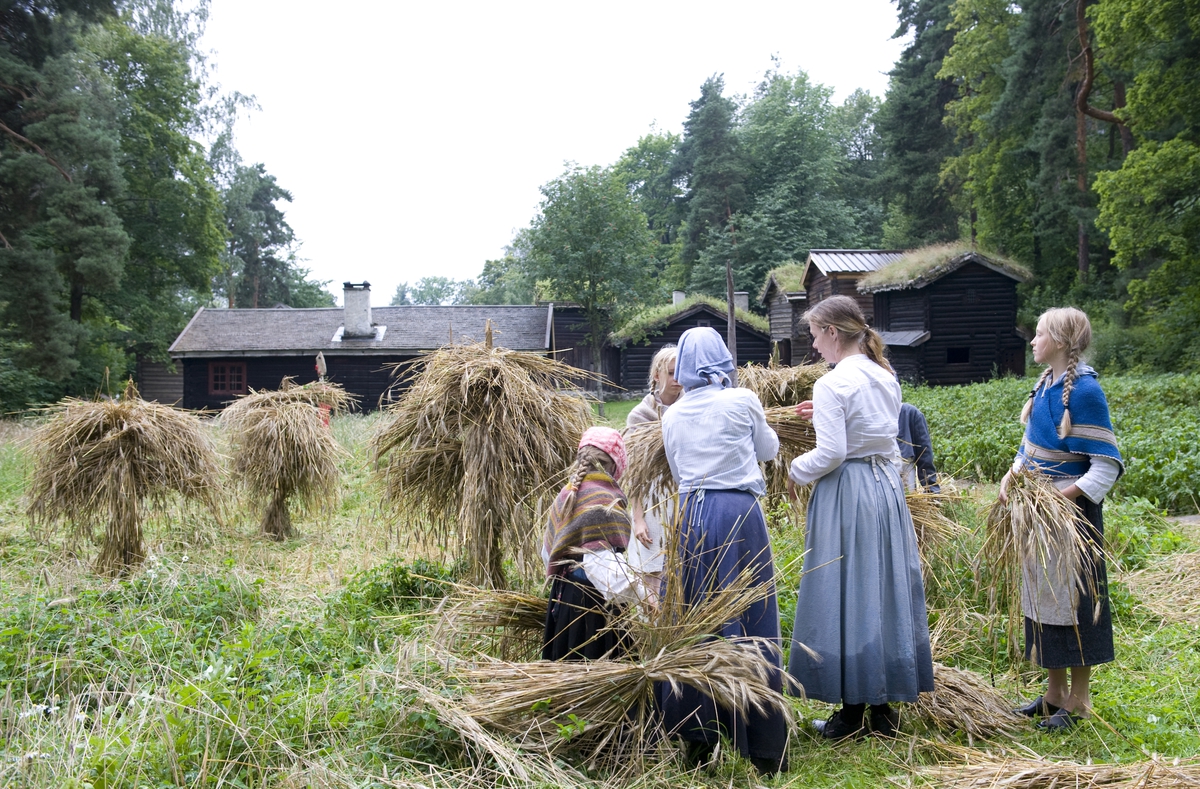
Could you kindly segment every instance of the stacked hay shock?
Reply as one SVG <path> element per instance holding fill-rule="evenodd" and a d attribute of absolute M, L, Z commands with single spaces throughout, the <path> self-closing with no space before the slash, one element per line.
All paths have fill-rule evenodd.
<path fill-rule="evenodd" d="M 34 453 L 34 470 L 29 491 L 28 512 L 33 522 L 48 525 L 66 521 L 73 525 L 74 537 L 90 539 L 99 522 L 107 526 L 96 565 L 98 573 L 117 576 L 139 565 L 145 557 L 142 526 L 147 511 L 165 513 L 175 494 L 203 505 L 219 517 L 219 460 L 207 429 L 195 415 L 141 399 L 131 380 L 118 400 L 95 400 L 66 399 L 49 409 L 50 419 L 29 439 Z"/>
<path fill-rule="evenodd" d="M 469 563 L 472 581 L 492 587 L 506 586 L 503 564 L 506 553 L 520 566 L 535 567 L 540 561 L 536 545 L 541 531 L 532 527 L 531 515 L 557 493 L 582 433 L 593 423 L 589 403 L 573 393 L 580 371 L 542 356 L 492 346 L 490 327 L 484 343 L 446 346 L 424 358 L 407 391 L 387 412 L 388 418 L 371 439 L 372 452 L 386 507 L 405 518 L 418 536 L 441 548 L 456 547 Z"/>
<path fill-rule="evenodd" d="M 277 391 L 255 391 L 235 401 L 221 414 L 220 421 L 231 431 L 234 448 L 234 475 L 239 484 L 257 498 L 267 500 L 260 523 L 261 532 L 270 539 L 283 540 L 293 535 L 289 502 L 305 511 L 331 512 L 339 500 L 339 460 L 345 456 L 328 425 L 328 416 L 346 411 L 354 399 L 339 386 L 321 381 L 300 386 L 286 377 Z"/>

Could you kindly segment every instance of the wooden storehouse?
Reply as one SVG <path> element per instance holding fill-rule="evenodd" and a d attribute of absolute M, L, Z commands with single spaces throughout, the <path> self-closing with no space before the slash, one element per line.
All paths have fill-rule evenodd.
<path fill-rule="evenodd" d="M 793 339 L 801 330 L 800 320 L 807 307 L 807 298 L 802 284 L 803 266 L 791 262 L 769 272 L 759 297 L 759 303 L 767 310 L 770 336 L 780 364 L 788 365 L 792 363 Z"/>
<path fill-rule="evenodd" d="M 1025 374 L 1026 340 L 1017 330 L 1017 284 L 1030 278 L 1030 272 L 1019 264 L 960 245 L 946 245 L 908 252 L 891 264 L 863 277 L 857 286 L 861 296 L 873 299 L 873 324 L 887 342 L 890 361 L 903 379 L 937 385 L 963 384 L 987 380 L 998 374 Z"/>
<path fill-rule="evenodd" d="M 609 342 L 614 351 L 611 365 L 605 372 L 612 384 L 628 391 L 641 391 L 647 388 L 650 367 L 654 354 L 665 345 L 678 343 L 684 331 L 699 326 L 712 326 L 724 337 L 727 329 L 727 307 L 719 299 L 693 295 L 676 303 L 648 309 L 632 319 L 610 336 Z M 738 364 L 743 365 L 750 362 L 764 365 L 769 363 L 772 344 L 767 321 L 743 308 L 737 308 L 735 312 Z"/>
<path fill-rule="evenodd" d="M 811 308 L 825 299 L 839 294 L 857 299 L 869 323 L 873 322 L 874 303 L 872 296 L 859 293 L 858 283 L 866 275 L 898 260 L 903 253 L 896 250 L 858 250 L 812 249 L 807 257 L 801 276 L 801 285 L 806 295 L 806 310 Z M 807 326 L 797 326 L 793 335 L 792 346 L 792 362 L 797 364 L 812 360 L 811 338 Z"/>
<path fill-rule="evenodd" d="M 553 305 L 521 306 L 430 306 L 370 307 L 369 283 L 345 285 L 345 308 L 200 309 L 168 350 L 182 374 L 182 406 L 190 409 L 219 409 L 250 389 L 274 389 L 289 375 L 302 384 L 316 380 L 315 359 L 318 351 L 325 357 L 328 379 L 360 398 L 360 409 L 370 411 L 389 401 L 403 385 L 403 368 L 423 355 L 448 343 L 483 341 L 487 321 L 492 323 L 496 344 L 517 350 L 541 353 L 553 352 Z"/>

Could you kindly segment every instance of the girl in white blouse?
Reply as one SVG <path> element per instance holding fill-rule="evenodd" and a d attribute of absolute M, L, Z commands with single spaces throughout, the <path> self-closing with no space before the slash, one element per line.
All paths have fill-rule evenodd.
<path fill-rule="evenodd" d="M 791 461 L 789 486 L 815 483 L 807 513 L 804 570 L 799 590 L 788 670 L 811 698 L 844 705 L 827 720 L 815 722 L 817 730 L 833 741 L 870 730 L 882 736 L 894 735 L 899 719 L 889 702 L 916 701 L 919 692 L 933 691 L 933 673 L 925 601 L 915 534 L 898 467 L 897 430 L 901 391 L 878 334 L 869 328 L 856 301 L 837 295 L 821 302 L 805 313 L 815 348 L 835 368 L 815 383 L 813 399 L 799 405 L 798 414 L 812 419 L 817 438 L 817 448 Z"/>

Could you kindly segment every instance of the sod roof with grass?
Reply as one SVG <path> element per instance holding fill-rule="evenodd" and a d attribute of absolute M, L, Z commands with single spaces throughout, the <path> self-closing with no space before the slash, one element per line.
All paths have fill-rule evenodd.
<path fill-rule="evenodd" d="M 804 266 L 794 261 L 789 262 L 768 272 L 759 295 L 759 302 L 764 304 L 772 287 L 773 286 L 785 294 L 804 293 L 803 278 Z"/>
<path fill-rule="evenodd" d="M 633 343 L 639 343 L 662 333 L 674 321 L 699 309 L 708 308 L 715 311 L 722 317 L 727 316 L 727 306 L 724 301 L 707 295 L 696 294 L 688 297 L 678 304 L 669 304 L 648 308 L 637 314 L 609 335 L 609 342 L 618 347 Z M 766 318 L 745 310 L 735 309 L 735 319 L 747 327 L 764 334 L 769 334 L 769 324 Z"/>
<path fill-rule="evenodd" d="M 905 252 L 899 259 L 865 275 L 857 285 L 861 293 L 872 293 L 906 289 L 920 288 L 972 262 L 976 263 L 1020 282 L 1027 281 L 1032 278 L 1032 272 L 1022 264 L 992 252 L 982 252 L 968 243 L 958 242 L 929 246 Z"/>

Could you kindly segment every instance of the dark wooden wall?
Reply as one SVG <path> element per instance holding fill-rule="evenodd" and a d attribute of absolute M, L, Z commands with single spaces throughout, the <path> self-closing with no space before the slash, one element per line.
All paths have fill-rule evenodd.
<path fill-rule="evenodd" d="M 777 288 L 773 288 L 767 303 L 771 339 L 776 341 L 783 340 L 791 340 L 793 323 L 792 304 L 788 300 L 785 294 Z"/>
<path fill-rule="evenodd" d="M 655 353 L 666 344 L 677 344 L 684 331 L 702 325 L 709 325 L 718 331 L 724 339 L 726 332 L 726 316 L 706 311 L 700 311 L 668 325 L 663 333 L 650 339 L 649 344 L 626 345 L 619 349 L 619 364 L 617 377 L 612 379 L 614 383 L 628 391 L 646 391 L 651 362 Z M 769 363 L 772 345 L 769 338 L 740 324 L 736 327 L 738 362 L 739 366 L 752 362 L 764 365 Z"/>
<path fill-rule="evenodd" d="M 137 366 L 137 383 L 140 395 L 144 400 L 157 402 L 169 405 L 179 405 L 183 398 L 183 378 L 180 365 L 176 365 L 176 373 L 169 372 L 167 365 L 139 359 Z"/>
<path fill-rule="evenodd" d="M 875 293 L 880 328 L 891 331 L 928 330 L 932 337 L 912 351 L 914 369 L 927 383 L 935 385 L 955 385 L 989 380 L 995 373 L 1024 375 L 1025 365 L 1024 340 L 1016 334 L 1017 297 L 1015 280 L 975 263 L 968 264 L 923 288 Z M 910 365 L 906 349 L 904 364 Z M 901 376 L 911 380 L 907 370 Z"/>
<path fill-rule="evenodd" d="M 247 384 L 251 389 L 262 390 L 277 389 L 284 377 L 291 376 L 300 384 L 312 382 L 317 379 L 314 355 L 212 359 L 185 359 L 180 362 L 183 370 L 183 407 L 191 409 L 203 408 L 221 410 L 229 399 L 208 394 L 208 366 L 210 362 L 245 363 Z M 359 397 L 358 410 L 373 411 L 380 407 L 380 402 L 390 390 L 393 396 L 405 387 L 404 371 L 418 356 L 348 356 L 326 355 L 328 380 L 341 385 L 350 393 Z M 393 376 L 394 365 L 400 365 L 401 375 L 399 379 Z"/>

